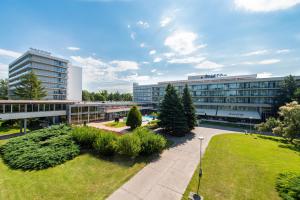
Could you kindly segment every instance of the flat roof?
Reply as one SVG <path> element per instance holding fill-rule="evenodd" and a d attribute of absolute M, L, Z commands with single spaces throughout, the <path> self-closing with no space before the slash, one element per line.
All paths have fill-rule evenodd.
<path fill-rule="evenodd" d="M 48 104 L 46 103 L 53 104 L 73 104 L 77 103 L 77 101 L 63 100 L 0 100 L 0 104 Z"/>

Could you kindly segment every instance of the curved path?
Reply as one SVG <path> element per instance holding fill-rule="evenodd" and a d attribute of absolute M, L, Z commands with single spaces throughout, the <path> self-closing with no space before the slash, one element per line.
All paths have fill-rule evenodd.
<path fill-rule="evenodd" d="M 174 141 L 174 145 L 170 148 L 164 151 L 158 159 L 150 163 L 139 172 L 110 196 L 109 195 L 108 200 L 139 200 L 143 199 L 148 200 L 180 200 L 199 162 L 199 154 L 200 144 L 198 138 L 200 135 L 205 137 L 202 146 L 202 153 L 205 150 L 212 136 L 223 133 L 237 133 L 238 129 L 222 128 L 208 126 L 204 127 L 198 127 L 193 130 L 193 133 L 183 138 L 179 138 L 171 137 L 170 139 Z"/>

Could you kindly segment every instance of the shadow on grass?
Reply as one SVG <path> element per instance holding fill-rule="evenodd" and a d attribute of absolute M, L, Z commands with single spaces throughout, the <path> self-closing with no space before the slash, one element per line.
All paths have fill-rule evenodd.
<path fill-rule="evenodd" d="M 278 147 L 283 148 L 289 149 L 300 153 L 300 145 L 298 144 L 294 144 L 290 143 L 287 139 L 280 137 L 273 137 L 261 135 L 256 136 L 262 139 L 265 139 L 273 141 L 280 143 L 278 146 Z"/>
<path fill-rule="evenodd" d="M 262 139 L 272 140 L 273 141 L 285 144 L 288 144 L 288 141 L 286 139 L 276 136 L 278 137 L 273 137 L 262 135 L 258 135 L 256 136 Z"/>

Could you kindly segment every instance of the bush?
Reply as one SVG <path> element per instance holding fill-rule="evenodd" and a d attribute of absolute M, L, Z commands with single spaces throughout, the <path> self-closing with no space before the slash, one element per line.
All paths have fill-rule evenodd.
<path fill-rule="evenodd" d="M 166 140 L 163 136 L 159 135 L 158 135 L 147 129 L 143 128 L 138 128 L 132 133 L 140 138 L 141 144 L 141 151 L 140 153 L 145 155 L 149 155 L 154 153 L 158 153 L 162 151 L 166 146 L 167 141 Z"/>
<path fill-rule="evenodd" d="M 103 155 L 108 156 L 113 155 L 116 151 L 117 136 L 113 133 L 109 132 L 104 132 L 100 134 L 95 138 L 95 140 L 93 144 L 93 148 L 99 153 Z"/>
<path fill-rule="evenodd" d="M 91 148 L 97 136 L 100 134 L 101 130 L 96 128 L 85 126 L 81 127 L 77 127 L 73 128 L 72 132 L 72 136 L 75 141 L 82 146 L 88 147 Z"/>
<path fill-rule="evenodd" d="M 79 154 L 79 147 L 74 143 L 70 134 L 69 133 L 71 128 L 63 125 L 57 125 L 51 127 L 32 132 L 30 134 L 9 140 L 6 144 L 2 145 L 0 149 L 1 154 L 4 161 L 6 163 L 12 168 L 16 169 L 31 170 L 38 170 L 47 168 L 55 166 L 73 158 Z"/>
<path fill-rule="evenodd" d="M 138 156 L 141 150 L 141 143 L 140 139 L 137 135 L 131 134 L 126 134 L 122 136 L 118 139 L 118 151 L 121 155 L 125 155 L 130 157 L 134 157 Z"/>
<path fill-rule="evenodd" d="M 279 174 L 276 184 L 276 188 L 279 193 L 280 196 L 285 200 L 295 200 L 300 199 L 300 174 L 292 173 L 281 173 L 283 174 Z"/>
<path fill-rule="evenodd" d="M 131 127 L 131 129 L 134 129 L 140 126 L 141 126 L 142 122 L 142 116 L 139 110 L 136 106 L 133 106 L 130 110 L 127 117 L 126 125 Z"/>

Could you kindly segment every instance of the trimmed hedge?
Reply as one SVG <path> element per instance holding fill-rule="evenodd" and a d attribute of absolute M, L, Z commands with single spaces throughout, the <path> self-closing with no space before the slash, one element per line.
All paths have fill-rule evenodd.
<path fill-rule="evenodd" d="M 290 173 L 282 173 L 278 176 L 276 184 L 276 188 L 283 200 L 296 200 L 300 199 L 300 174 L 298 173 L 294 173 L 288 172 Z"/>
<path fill-rule="evenodd" d="M 159 153 L 165 148 L 167 143 L 166 139 L 162 136 L 154 133 L 151 131 L 145 128 L 138 128 L 132 133 L 140 138 L 141 144 L 141 149 L 140 153 L 144 155 L 149 155 L 155 153 Z"/>
<path fill-rule="evenodd" d="M 80 127 L 74 127 L 71 134 L 72 134 L 73 138 L 76 142 L 82 146 L 91 147 L 93 144 L 96 138 L 102 131 L 99 129 L 92 127 L 87 126 L 84 126 Z"/>
<path fill-rule="evenodd" d="M 67 126 L 63 125 L 56 125 L 51 127 L 35 131 L 27 135 L 16 138 L 11 139 L 5 144 L 0 147 L 0 151 L 4 162 L 8 164 L 12 168 L 16 169 L 31 170 L 38 170 L 47 168 L 55 166 L 63 163 L 68 160 L 72 159 L 79 154 L 79 147 L 74 142 L 69 134 L 71 128 Z"/>

